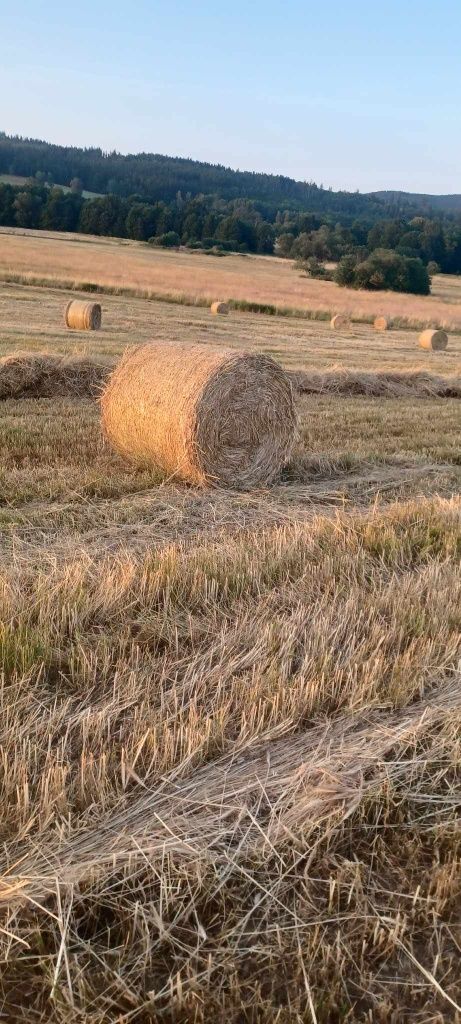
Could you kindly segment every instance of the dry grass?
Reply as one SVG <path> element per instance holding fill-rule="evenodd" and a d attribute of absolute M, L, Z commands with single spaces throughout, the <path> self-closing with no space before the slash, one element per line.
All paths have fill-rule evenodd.
<path fill-rule="evenodd" d="M 461 376 L 461 339 L 453 335 L 445 352 L 425 351 L 419 348 L 417 336 L 410 330 L 389 331 L 384 336 L 374 331 L 372 324 L 354 324 L 344 333 L 332 330 L 327 322 L 280 318 L 235 311 L 228 317 L 211 317 L 207 309 L 108 295 L 103 298 L 103 329 L 90 335 L 66 331 L 62 320 L 63 294 L 60 290 L 0 284 L 0 355 L 20 350 L 102 357 L 112 361 L 129 346 L 155 340 L 180 344 L 208 344 L 255 351 L 272 356 L 286 368 L 296 370 L 330 370 L 341 366 L 351 370 L 366 371 L 422 371 L 444 376 Z"/>
<path fill-rule="evenodd" d="M 392 293 L 375 294 L 340 288 L 333 283 L 307 279 L 296 272 L 292 262 L 271 257 L 230 255 L 221 261 L 198 252 L 158 250 L 145 244 L 123 240 L 8 229 L 1 229 L 0 276 L 15 275 L 26 281 L 37 277 L 29 268 L 40 267 L 40 278 L 48 283 L 67 281 L 69 287 L 85 281 L 112 289 L 131 290 L 137 293 L 193 303 L 198 301 L 208 306 L 218 297 L 222 300 L 240 300 L 274 309 L 297 310 L 330 319 L 333 313 L 345 313 L 372 323 L 377 314 L 386 315 L 394 326 L 405 323 L 421 329 L 427 325 L 461 330 L 461 287 L 459 278 L 439 276 L 434 278 L 432 295 L 426 297 Z"/>
<path fill-rule="evenodd" d="M 301 438 L 280 484 L 257 494 L 187 488 L 126 465 L 102 441 L 97 404 L 90 398 L 5 399 L 0 405 L 0 610 L 1 704 L 0 1007 L 4 1020 L 56 1024 L 144 1024 L 169 1020 L 182 1024 L 444 1024 L 461 1020 L 459 775 L 461 707 L 461 483 L 459 398 L 437 396 L 461 378 L 461 361 L 455 345 L 443 353 L 422 352 L 407 332 L 376 335 L 371 325 L 333 334 L 327 325 L 237 314 L 212 318 L 207 311 L 105 296 L 103 330 L 89 340 L 68 335 L 62 323 L 62 292 L 8 286 L 0 290 L 3 352 L 24 348 L 111 363 L 127 344 L 155 338 L 175 344 L 203 341 L 277 355 L 287 367 L 304 373 L 310 392 L 299 397 Z"/>
<path fill-rule="evenodd" d="M 238 537 L 186 547 L 177 543 L 159 552 L 126 549 L 117 556 L 73 550 L 64 562 L 43 551 L 23 562 L 14 557 L 3 573 L 4 755 L 2 880 L 5 1009 L 28 1020 L 155 1020 L 168 1011 L 176 1020 L 295 1020 L 306 1011 L 308 991 L 318 1020 L 366 1020 L 370 1007 L 376 1020 L 449 1020 L 458 994 L 456 793 L 455 776 L 461 705 L 460 652 L 459 503 L 416 503 L 362 516 L 313 517 L 309 523 Z"/>
<path fill-rule="evenodd" d="M 461 398 L 461 379 L 455 377 L 445 378 L 423 371 L 409 372 L 361 372 L 342 369 L 335 369 L 323 372 L 307 371 L 292 372 L 290 376 L 296 389 L 302 393 L 319 394 L 334 393 L 338 395 L 366 395 L 376 397 L 389 397 L 400 398 L 404 397 L 425 398 L 430 397 Z"/>
<path fill-rule="evenodd" d="M 95 359 L 35 353 L 24 353 L 16 352 L 9 355 L 0 357 L 0 400 L 8 399 L 73 397 L 98 396 L 109 371 L 108 365 Z"/>

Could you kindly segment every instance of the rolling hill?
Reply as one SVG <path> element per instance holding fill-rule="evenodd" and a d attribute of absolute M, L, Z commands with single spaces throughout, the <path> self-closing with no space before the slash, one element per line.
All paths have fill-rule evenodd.
<path fill-rule="evenodd" d="M 401 206 L 405 205 L 415 206 L 425 212 L 433 212 L 456 213 L 461 212 L 461 194 L 443 195 L 437 195 L 413 193 L 398 191 L 384 190 L 370 193 L 371 196 L 390 204 L 394 203 Z"/>

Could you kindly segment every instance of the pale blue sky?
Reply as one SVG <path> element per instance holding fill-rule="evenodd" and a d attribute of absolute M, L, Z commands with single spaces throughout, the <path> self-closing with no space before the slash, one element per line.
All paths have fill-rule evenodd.
<path fill-rule="evenodd" d="M 333 0 L 318 2 L 257 0 L 218 2 L 142 1 L 120 4 L 86 0 L 14 4 L 0 0 L 1 50 L 0 79 L 0 129 L 64 144 L 95 145 L 124 152 L 148 151 L 192 157 L 235 167 L 281 173 L 338 188 L 367 190 L 389 188 L 440 193 L 461 191 L 461 5 L 458 0 L 393 0 L 379 4 Z"/>

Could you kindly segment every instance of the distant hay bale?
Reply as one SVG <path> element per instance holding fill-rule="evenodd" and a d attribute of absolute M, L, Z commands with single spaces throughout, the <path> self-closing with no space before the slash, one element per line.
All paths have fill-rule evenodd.
<path fill-rule="evenodd" d="M 127 352 L 110 378 L 102 397 L 102 418 L 107 437 L 119 453 L 135 464 L 155 467 L 167 474 L 201 486 L 206 483 L 245 489 L 271 484 L 289 458 L 295 436 L 297 421 L 290 379 L 280 366 L 268 356 L 198 345 L 183 347 L 160 344 L 148 344 Z"/>
<path fill-rule="evenodd" d="M 440 329 L 435 330 L 431 329 L 427 329 L 420 334 L 419 339 L 419 344 L 421 348 L 437 351 L 445 350 L 448 344 L 448 336 L 446 332 Z"/>
<path fill-rule="evenodd" d="M 110 371 L 110 367 L 97 361 L 84 358 L 69 357 L 56 355 L 28 353 L 16 353 L 0 358 L 0 399 L 44 398 L 65 397 L 86 397 L 97 395 Z"/>
<path fill-rule="evenodd" d="M 101 326 L 101 322 L 102 316 L 100 303 L 81 300 L 71 300 L 67 305 L 65 312 L 65 324 L 69 329 L 82 330 L 99 330 Z"/>
<path fill-rule="evenodd" d="M 228 315 L 229 311 L 229 306 L 226 302 L 216 301 L 211 304 L 210 310 L 213 315 Z"/>
<path fill-rule="evenodd" d="M 330 322 L 330 327 L 336 330 L 349 327 L 349 319 L 347 315 L 339 313 L 333 316 Z"/>
<path fill-rule="evenodd" d="M 383 316 L 377 316 L 374 320 L 374 329 L 377 331 L 386 331 L 389 327 L 389 323 L 387 318 Z"/>

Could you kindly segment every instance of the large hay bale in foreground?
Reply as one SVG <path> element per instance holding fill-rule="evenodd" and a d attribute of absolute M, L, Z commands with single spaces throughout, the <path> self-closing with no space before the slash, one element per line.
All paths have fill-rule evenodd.
<path fill-rule="evenodd" d="M 217 350 L 201 345 L 182 347 L 151 343 L 128 352 L 112 375 L 102 397 L 102 416 L 106 435 L 118 452 L 135 464 L 160 468 L 164 473 L 195 484 L 207 483 L 244 489 L 270 484 L 277 476 L 289 457 L 296 432 L 296 417 L 291 382 L 282 368 L 271 357 L 226 349 Z"/>
<path fill-rule="evenodd" d="M 419 339 L 419 344 L 422 348 L 436 351 L 445 350 L 448 344 L 448 336 L 446 332 L 440 329 L 435 330 L 433 329 L 427 329 L 420 334 Z"/>
<path fill-rule="evenodd" d="M 383 316 L 377 316 L 374 320 L 374 330 L 379 331 L 384 331 L 388 330 L 389 324 L 387 318 Z"/>
<path fill-rule="evenodd" d="M 100 329 L 102 316 L 100 303 L 77 300 L 71 300 L 67 305 L 65 312 L 65 324 L 69 329 L 84 330 L 96 330 Z"/>
<path fill-rule="evenodd" d="M 41 353 L 22 353 L 18 352 L 0 358 L 0 400 L 30 398 L 87 397 L 96 395 L 100 390 L 110 371 L 110 367 L 103 363 L 82 357 L 71 357 Z"/>
<path fill-rule="evenodd" d="M 210 310 L 213 315 L 228 315 L 229 311 L 229 306 L 226 302 L 216 301 L 211 304 Z"/>
<path fill-rule="evenodd" d="M 349 327 L 349 319 L 347 315 L 339 313 L 333 316 L 330 322 L 330 327 L 337 330 Z"/>

